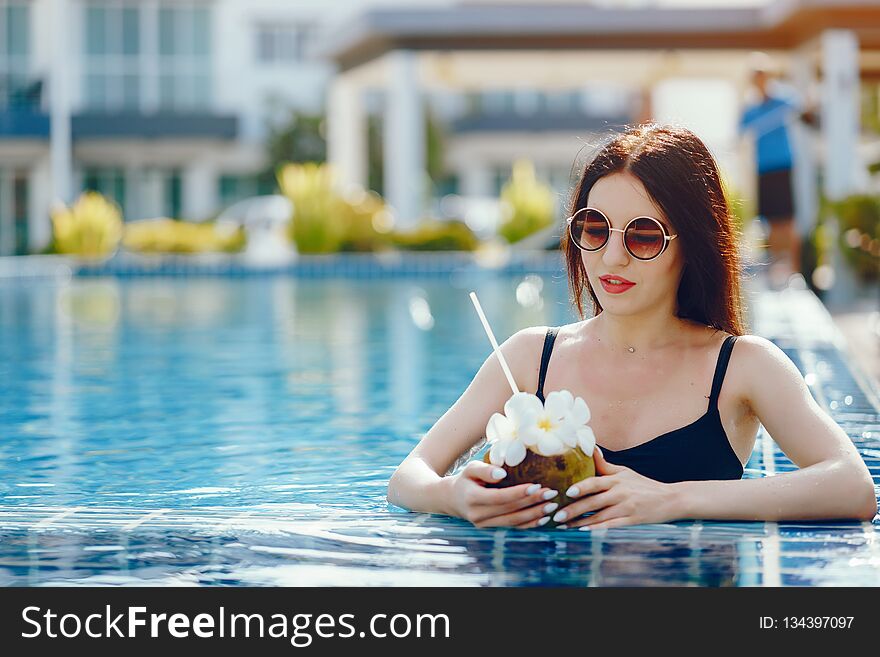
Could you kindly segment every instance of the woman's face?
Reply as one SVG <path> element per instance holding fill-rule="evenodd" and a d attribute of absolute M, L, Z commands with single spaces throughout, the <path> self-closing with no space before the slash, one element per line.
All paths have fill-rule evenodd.
<path fill-rule="evenodd" d="M 631 256 L 624 246 L 623 233 L 612 231 L 606 245 L 597 252 L 582 251 L 581 256 L 589 282 L 604 311 L 622 315 L 637 314 L 667 303 L 675 313 L 677 292 L 683 267 L 683 260 L 678 239 L 669 241 L 667 248 L 658 258 L 650 261 L 642 261 Z M 677 232 L 649 195 L 640 180 L 630 173 L 620 172 L 601 177 L 593 186 L 588 197 L 588 206 L 603 212 L 615 229 L 623 229 L 632 217 L 649 216 L 661 221 L 670 236 Z M 603 286 L 601 277 L 621 277 L 635 285 L 627 287 Z"/>

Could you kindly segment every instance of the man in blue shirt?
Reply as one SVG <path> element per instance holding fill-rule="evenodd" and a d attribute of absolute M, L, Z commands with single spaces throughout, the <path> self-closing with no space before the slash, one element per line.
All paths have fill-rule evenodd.
<path fill-rule="evenodd" d="M 795 225 L 792 183 L 792 172 L 793 162 L 790 137 L 787 126 L 794 118 L 802 118 L 800 109 L 793 100 L 769 91 L 770 74 L 767 65 L 756 64 L 753 68 L 751 81 L 759 94 L 758 102 L 746 108 L 740 119 L 740 133 L 750 133 L 755 139 L 755 150 L 758 179 L 758 214 L 763 217 L 769 226 L 768 244 L 771 258 L 771 265 L 787 259 L 787 273 L 800 272 L 800 237 Z"/>

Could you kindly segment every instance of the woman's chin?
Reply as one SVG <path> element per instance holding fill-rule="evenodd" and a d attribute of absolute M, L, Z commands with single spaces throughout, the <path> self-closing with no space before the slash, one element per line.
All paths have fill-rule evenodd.
<path fill-rule="evenodd" d="M 527 483 L 538 483 L 545 487 L 558 491 L 558 495 L 552 500 L 558 503 L 560 509 L 575 500 L 565 494 L 571 485 L 595 475 L 595 465 L 591 456 L 587 456 L 580 448 L 576 447 L 568 450 L 562 454 L 546 457 L 527 449 L 525 459 L 516 466 L 504 465 L 507 475 L 502 481 L 495 484 L 489 484 L 490 487 L 507 487 Z M 483 460 L 489 462 L 489 453 L 487 452 Z M 552 527 L 556 524 L 551 520 L 546 527 Z"/>

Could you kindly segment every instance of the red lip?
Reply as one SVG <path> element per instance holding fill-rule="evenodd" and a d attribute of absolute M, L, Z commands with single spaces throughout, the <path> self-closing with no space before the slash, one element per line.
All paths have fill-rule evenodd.
<path fill-rule="evenodd" d="M 604 275 L 599 277 L 601 281 L 607 282 L 612 279 L 620 280 L 624 285 L 634 285 L 636 284 L 628 280 L 621 276 Z"/>

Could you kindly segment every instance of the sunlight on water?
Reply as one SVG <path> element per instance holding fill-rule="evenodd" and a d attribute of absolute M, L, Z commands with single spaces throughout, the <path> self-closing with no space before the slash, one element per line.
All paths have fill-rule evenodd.
<path fill-rule="evenodd" d="M 437 418 L 458 398 L 490 350 L 466 293 L 475 289 L 500 341 L 525 326 L 562 324 L 572 321 L 564 278 L 532 276 L 411 281 L 301 280 L 288 278 L 204 279 L 74 279 L 66 283 L 0 284 L 0 568 L 0 585 L 104 584 L 125 585 L 309 585 L 334 584 L 455 585 L 760 584 L 766 535 L 762 522 L 714 526 L 683 523 L 590 533 L 550 531 L 516 532 L 477 530 L 457 519 L 407 513 L 387 505 L 384 488 L 393 469 Z M 813 558 L 814 581 L 853 576 L 878 560 L 878 549 L 858 526 L 829 531 L 825 562 Z M 831 378 L 836 366 L 824 361 L 811 386 Z M 855 414 L 862 402 L 848 391 L 839 407 Z M 862 436 L 880 436 L 875 422 L 850 426 Z M 762 451 L 757 448 L 745 476 L 760 475 Z"/>

